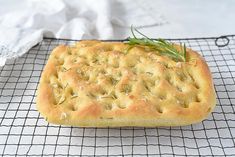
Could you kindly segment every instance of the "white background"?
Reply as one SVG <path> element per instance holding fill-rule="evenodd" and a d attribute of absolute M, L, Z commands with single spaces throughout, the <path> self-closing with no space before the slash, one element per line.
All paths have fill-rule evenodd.
<path fill-rule="evenodd" d="M 166 24 L 160 26 L 156 26 L 144 28 L 141 29 L 143 32 L 151 37 L 181 38 L 182 37 L 197 37 L 216 36 L 228 34 L 235 34 L 235 1 L 231 0 L 192 0 L 131 0 L 133 1 L 125 0 L 117 0 L 120 2 L 120 6 L 126 6 L 134 3 L 138 5 L 145 10 L 154 18 L 156 12 L 161 14 L 167 22 Z M 0 0 L 0 16 L 7 13 L 7 12 L 11 12 L 16 10 L 23 9 L 26 2 L 23 0 Z M 129 29 L 114 25 L 114 35 L 109 38 L 117 39 L 124 38 L 128 36 L 130 32 Z M 124 14 L 121 11 L 120 14 Z M 124 13 L 128 15 L 128 12 Z"/>

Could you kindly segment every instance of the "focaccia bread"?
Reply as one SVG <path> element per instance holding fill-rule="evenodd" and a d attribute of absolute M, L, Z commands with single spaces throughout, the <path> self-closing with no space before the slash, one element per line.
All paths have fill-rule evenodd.
<path fill-rule="evenodd" d="M 207 65 L 202 57 L 191 49 L 187 49 L 187 62 L 177 62 L 166 56 L 161 55 L 143 46 L 136 46 L 129 50 L 127 44 L 120 42 L 82 41 L 72 46 L 66 46 L 62 45 L 55 48 L 51 54 L 42 74 L 37 94 L 37 108 L 41 114 L 48 122 L 66 125 L 92 127 L 100 127 L 139 126 L 149 127 L 160 126 L 178 126 L 187 125 L 199 122 L 206 118 L 215 106 L 216 101 L 214 88 L 211 74 Z"/>

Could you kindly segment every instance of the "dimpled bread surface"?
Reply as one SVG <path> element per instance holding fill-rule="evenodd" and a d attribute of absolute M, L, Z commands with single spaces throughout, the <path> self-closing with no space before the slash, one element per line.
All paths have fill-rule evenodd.
<path fill-rule="evenodd" d="M 164 126 L 178 126 L 187 125 L 199 122 L 206 118 L 216 105 L 215 93 L 211 74 L 207 65 L 202 57 L 196 52 L 187 48 L 187 62 L 179 62 L 175 61 L 170 58 L 148 48 L 143 46 L 136 46 L 130 49 L 128 44 L 120 42 L 81 41 L 72 46 L 68 46 L 60 45 L 53 50 L 42 73 L 37 93 L 37 108 L 43 117 L 50 123 L 75 126 L 90 127 L 106 127 L 135 126 L 147 127 Z M 179 46 L 174 46 L 179 49 Z"/>

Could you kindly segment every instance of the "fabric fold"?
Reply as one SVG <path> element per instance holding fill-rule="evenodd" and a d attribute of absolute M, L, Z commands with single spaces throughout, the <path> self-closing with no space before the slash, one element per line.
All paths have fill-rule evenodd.
<path fill-rule="evenodd" d="M 45 0 L 31 0 L 33 1 L 26 0 L 26 4 L 24 9 L 15 10 L 14 12 L 7 13 L 0 16 L 0 65 L 3 66 L 6 60 L 12 58 L 20 56 L 27 52 L 32 47 L 41 41 L 42 41 L 43 37 L 49 37 L 71 39 L 113 39 L 117 33 L 114 26 L 115 25 L 123 29 L 118 30 L 124 30 L 132 24 L 137 27 L 143 27 L 151 25 L 158 25 L 165 22 L 161 17 L 160 19 L 160 14 L 155 16 L 155 18 L 148 14 L 148 12 L 132 1 L 125 1 L 103 0 L 98 1 L 94 0 L 82 0 L 78 1 L 74 0 L 67 1 L 63 0 L 53 0 L 49 1 Z"/>

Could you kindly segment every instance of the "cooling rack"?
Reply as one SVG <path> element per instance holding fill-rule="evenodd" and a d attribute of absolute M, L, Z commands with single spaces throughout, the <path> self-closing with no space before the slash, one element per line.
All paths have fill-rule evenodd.
<path fill-rule="evenodd" d="M 42 70 L 52 49 L 59 44 L 73 44 L 75 40 L 54 39 L 46 38 L 41 43 L 34 47 L 26 54 L 19 58 L 15 59 L 9 60 L 5 66 L 0 68 L 0 155 L 3 156 L 235 156 L 235 72 L 235 42 L 234 35 L 230 35 L 216 38 L 171 39 L 171 41 L 185 43 L 189 47 L 200 52 L 206 60 L 209 66 L 213 76 L 217 97 L 217 104 L 213 113 L 205 120 L 198 124 L 181 127 L 136 128 L 131 127 L 127 128 L 85 128 L 62 126 L 49 124 L 40 116 L 35 107 L 36 90 Z"/>

